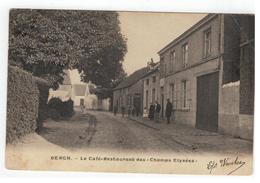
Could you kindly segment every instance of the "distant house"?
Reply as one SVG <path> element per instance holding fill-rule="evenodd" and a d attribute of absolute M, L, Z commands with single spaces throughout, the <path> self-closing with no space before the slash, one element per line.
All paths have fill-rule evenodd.
<path fill-rule="evenodd" d="M 49 97 L 48 100 L 49 100 L 54 97 L 58 97 L 59 98 L 63 101 L 65 101 L 69 100 L 72 96 L 72 86 L 70 76 L 70 72 L 68 70 L 64 71 L 65 75 L 64 74 L 63 84 L 59 85 L 59 88 L 56 90 L 50 89 L 49 93 Z"/>
<path fill-rule="evenodd" d="M 85 100 L 86 88 L 87 84 L 73 84 L 72 87 L 72 92 L 71 97 L 74 102 L 74 106 L 86 105 L 85 104 Z"/>
<path fill-rule="evenodd" d="M 129 76 L 124 80 L 116 87 L 114 88 L 113 93 L 113 107 L 117 107 L 120 113 L 123 106 L 127 112 L 127 108 L 134 107 L 135 111 L 137 111 L 137 114 L 142 114 L 143 110 L 143 82 L 142 78 L 148 73 L 149 69 L 148 67 L 144 67 L 140 69 L 139 69 Z"/>
<path fill-rule="evenodd" d="M 110 100 L 108 99 L 104 99 L 98 98 L 98 97 L 95 93 L 96 87 L 93 83 L 89 82 L 90 83 L 72 83 L 71 78 L 71 73 L 68 69 L 67 71 L 66 69 L 63 82 L 59 87 L 57 90 L 50 89 L 49 94 L 49 100 L 53 97 L 57 97 L 61 99 L 62 101 L 66 101 L 70 99 L 72 99 L 74 103 L 74 106 L 77 107 L 81 105 L 85 105 L 86 109 L 100 110 L 109 110 Z"/>

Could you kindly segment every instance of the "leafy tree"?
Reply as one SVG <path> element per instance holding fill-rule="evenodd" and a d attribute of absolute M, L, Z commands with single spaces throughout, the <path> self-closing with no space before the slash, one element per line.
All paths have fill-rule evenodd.
<path fill-rule="evenodd" d="M 59 10 L 39 10 L 18 9 L 10 11 L 9 58 L 10 64 L 14 64 L 32 73 L 36 76 L 44 78 L 51 82 L 54 89 L 58 87 L 58 84 L 62 82 L 63 69 L 78 69 L 81 74 L 82 81 L 91 81 L 97 85 L 107 88 L 111 88 L 112 84 L 123 70 L 122 63 L 126 50 L 126 41 L 120 31 L 118 16 L 117 12 L 85 11 Z"/>

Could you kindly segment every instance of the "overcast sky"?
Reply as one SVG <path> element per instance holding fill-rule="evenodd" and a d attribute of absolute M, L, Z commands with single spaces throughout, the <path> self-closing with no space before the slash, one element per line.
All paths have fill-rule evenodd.
<path fill-rule="evenodd" d="M 152 57 L 156 62 L 160 60 L 157 52 L 181 34 L 190 27 L 203 18 L 207 14 L 201 14 L 161 13 L 151 13 L 129 12 L 119 12 L 119 17 L 121 24 L 121 30 L 123 34 L 127 39 L 127 43 L 128 51 L 125 56 L 124 67 L 125 71 L 129 74 L 133 73 L 136 70 L 147 65 L 147 63 Z"/>
<path fill-rule="evenodd" d="M 122 33 L 127 39 L 127 43 L 128 51 L 125 56 L 124 63 L 124 68 L 128 75 L 132 73 L 136 70 L 146 66 L 148 61 L 153 58 L 155 62 L 159 61 L 159 57 L 157 52 L 193 25 L 205 16 L 207 14 L 201 14 L 161 13 L 152 13 L 130 12 L 119 12 L 120 25 Z M 76 69 L 71 72 L 71 79 L 73 84 L 78 83 L 82 83 L 78 73 Z"/>

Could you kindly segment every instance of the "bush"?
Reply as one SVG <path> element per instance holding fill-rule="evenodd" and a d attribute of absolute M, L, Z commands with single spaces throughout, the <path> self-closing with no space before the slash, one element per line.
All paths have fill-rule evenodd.
<path fill-rule="evenodd" d="M 29 133 L 34 132 L 37 126 L 36 121 L 38 116 L 39 98 L 39 91 L 35 80 L 33 76 L 29 73 L 22 70 L 17 67 L 9 66 L 8 69 L 8 81 L 7 104 L 7 114 L 6 137 L 6 142 L 8 143 Z"/>
<path fill-rule="evenodd" d="M 70 98 L 68 101 L 61 102 L 63 101 L 61 99 L 57 97 L 54 97 L 50 99 L 48 104 L 49 116 L 51 118 L 55 120 L 59 120 L 63 118 L 68 118 L 72 117 L 74 113 L 73 106 L 73 102 Z"/>
<path fill-rule="evenodd" d="M 35 78 L 39 92 L 39 104 L 38 113 L 37 124 L 37 128 L 38 130 L 42 128 L 43 122 L 48 116 L 48 107 L 47 107 L 49 92 L 50 85 L 46 80 L 36 77 Z"/>

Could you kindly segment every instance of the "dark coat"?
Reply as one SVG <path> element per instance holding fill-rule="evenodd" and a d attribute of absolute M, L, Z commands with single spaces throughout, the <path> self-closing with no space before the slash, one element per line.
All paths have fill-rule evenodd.
<path fill-rule="evenodd" d="M 160 113 L 161 108 L 160 104 L 157 104 L 156 107 L 155 111 L 156 113 Z"/>
<path fill-rule="evenodd" d="M 148 117 L 149 119 L 153 119 L 154 118 L 155 106 L 154 105 L 150 105 Z"/>
<path fill-rule="evenodd" d="M 171 102 L 167 102 L 166 107 L 166 112 L 165 110 L 166 114 L 166 117 L 170 117 L 172 113 L 173 107 L 172 103 Z"/>

